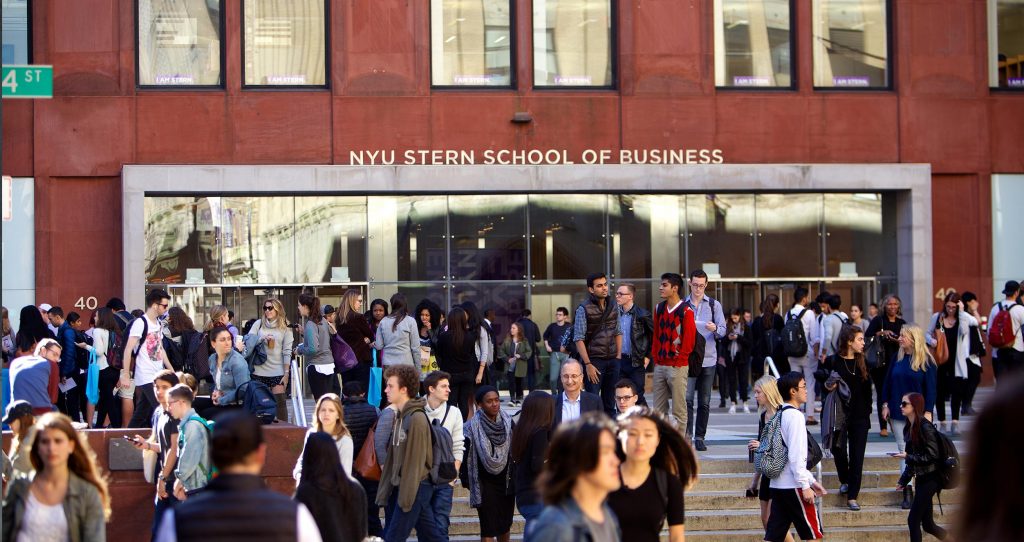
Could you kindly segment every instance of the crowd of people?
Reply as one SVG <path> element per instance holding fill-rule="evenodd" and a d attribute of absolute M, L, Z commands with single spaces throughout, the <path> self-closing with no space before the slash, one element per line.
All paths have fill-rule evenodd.
<path fill-rule="evenodd" d="M 116 297 L 89 318 L 48 305 L 23 307 L 17 334 L 11 329 L 4 310 L 4 360 L 10 371 L 12 400 L 3 420 L 15 434 L 5 460 L 4 540 L 32 540 L 44 525 L 66 526 L 72 540 L 102 540 L 111 497 L 81 428 L 151 428 L 150 436 L 129 439 L 142 452 L 155 493 L 153 538 L 161 541 L 210 535 L 205 519 L 263 509 L 244 529 L 302 540 L 405 540 L 414 528 L 421 540 L 448 540 L 455 484 L 462 484 L 478 514 L 481 540 L 509 540 L 515 509 L 526 519 L 526 540 L 574 540 L 581 532 L 598 541 L 658 539 L 666 522 L 673 542 L 684 538 L 684 491 L 697 479 L 697 451 L 705 451 L 713 385 L 718 382 L 721 409 L 762 412 L 758 436 L 748 444 L 751 452 L 770 459 L 771 440 L 782 439 L 789 451 L 776 470 L 759 468 L 746 494 L 761 498 L 766 540 L 785 540 L 793 527 L 804 540 L 822 538 L 822 526 L 813 500 L 826 492 L 807 466 L 815 446 L 806 427 L 821 424 L 821 443 L 832 455 L 849 508 L 856 511 L 873 408 L 884 437 L 895 434 L 911 540 L 920 540 L 921 528 L 941 539 L 947 535 L 932 519 L 940 433 L 958 434 L 960 415 L 971 415 L 986 346 L 991 346 L 997 381 L 1010 383 L 1023 365 L 1021 284 L 1009 280 L 987 319 L 980 315 L 977 295 L 951 293 L 925 328 L 904 321 L 899 296 L 844 313 L 840 296 L 824 292 L 812 301 L 807 289 L 798 286 L 788 310 L 774 294 L 766 296 L 756 316 L 741 308 L 727 310 L 706 292 L 710 277 L 696 269 L 686 279 L 673 272 L 660 276 L 659 301 L 651 312 L 635 304 L 636 285 L 621 282 L 613 292 L 604 273 L 587 276 L 587 298 L 572 312 L 561 306 L 543 334 L 528 311 L 512 323 L 507 337 L 496 337 L 493 314 L 465 301 L 445 313 L 433 303 L 421 302 L 411 314 L 404 294 L 373 301 L 365 313 L 360 292 L 348 290 L 337 309 L 306 293 L 297 298 L 302 327 L 290 323 L 280 299 L 265 299 L 261 316 L 238 329 L 226 307 L 214 306 L 202 331 L 163 289 L 150 291 L 143 309 L 130 314 Z M 314 418 L 294 469 L 296 488 L 292 501 L 267 490 L 258 476 L 267 452 L 260 423 L 243 403 L 253 388 L 268 389 L 276 419 L 285 423 L 293 357 L 302 355 L 305 379 L 315 400 Z M 551 384 L 542 381 L 540 352 L 549 353 Z M 763 374 L 769 357 L 779 377 Z M 643 390 L 651 372 L 650 406 Z M 503 383 L 511 408 L 502 408 Z"/>

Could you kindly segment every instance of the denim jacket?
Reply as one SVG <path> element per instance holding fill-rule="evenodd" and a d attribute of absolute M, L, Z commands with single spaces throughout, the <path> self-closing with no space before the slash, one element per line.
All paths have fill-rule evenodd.
<path fill-rule="evenodd" d="M 102 500 L 98 489 L 72 472 L 69 476 L 68 488 L 63 503 L 63 508 L 69 531 L 69 542 L 101 542 L 105 540 L 105 519 Z M 20 477 L 12 482 L 3 504 L 3 523 L 2 540 L 7 541 L 16 540 L 23 520 L 31 484 L 31 477 Z"/>
<path fill-rule="evenodd" d="M 526 538 L 531 542 L 592 542 L 594 537 L 589 528 L 582 511 L 571 496 L 556 506 L 546 506 L 536 521 L 531 526 Z M 609 506 L 605 503 L 602 507 L 606 521 L 612 521 L 617 535 L 617 540 L 621 540 L 621 533 L 617 519 Z"/>
<path fill-rule="evenodd" d="M 179 424 L 179 444 L 178 456 L 174 472 L 175 477 L 180 480 L 186 491 L 194 491 L 207 485 L 212 467 L 210 456 L 210 432 L 200 421 L 190 419 L 197 414 L 192 408 Z"/>
<path fill-rule="evenodd" d="M 226 405 L 240 402 L 244 398 L 237 395 L 240 387 L 251 380 L 248 364 L 242 355 L 233 348 L 224 361 L 220 370 L 219 383 L 216 389 L 222 393 L 218 405 Z M 212 372 L 217 373 L 217 354 L 212 354 L 209 361 Z"/>

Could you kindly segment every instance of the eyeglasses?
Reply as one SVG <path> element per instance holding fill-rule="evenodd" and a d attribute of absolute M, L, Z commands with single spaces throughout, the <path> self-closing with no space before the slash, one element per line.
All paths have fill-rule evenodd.
<path fill-rule="evenodd" d="M 264 306 L 263 309 L 266 313 L 267 312 L 275 310 L 274 306 L 272 305 L 266 305 L 268 306 Z"/>
<path fill-rule="evenodd" d="M 169 304 L 160 304 L 159 306 L 163 308 L 163 309 L 167 309 L 169 306 Z"/>
<path fill-rule="evenodd" d="M 634 395 L 616 396 L 615 398 L 617 401 L 622 402 L 627 401 L 632 398 L 636 397 L 635 393 Z"/>
<path fill-rule="evenodd" d="M 901 401 L 900 405 L 902 406 L 900 407 L 906 407 L 911 405 L 912 404 L 906 401 Z"/>
<path fill-rule="evenodd" d="M 182 402 L 182 400 L 170 400 L 166 403 L 169 405 L 171 405 Z"/>
<path fill-rule="evenodd" d="M 697 284 L 691 283 L 691 288 L 694 289 L 702 289 L 706 288 L 707 284 L 708 283 L 701 284 Z"/>
<path fill-rule="evenodd" d="M 617 292 L 614 294 L 618 297 L 619 296 L 623 296 L 632 295 L 628 292 Z"/>

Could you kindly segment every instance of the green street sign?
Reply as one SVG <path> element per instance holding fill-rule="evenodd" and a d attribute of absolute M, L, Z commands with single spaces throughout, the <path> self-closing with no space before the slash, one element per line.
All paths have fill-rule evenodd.
<path fill-rule="evenodd" d="M 2 95 L 3 99 L 12 98 L 52 98 L 53 90 L 53 68 L 49 65 L 2 65 Z"/>

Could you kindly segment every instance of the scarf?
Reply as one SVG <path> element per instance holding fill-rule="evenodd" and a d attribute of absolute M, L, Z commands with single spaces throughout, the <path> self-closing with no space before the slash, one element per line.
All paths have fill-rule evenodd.
<path fill-rule="evenodd" d="M 503 411 L 499 411 L 499 416 L 497 420 L 492 421 L 479 407 L 471 420 L 464 425 L 464 432 L 471 440 L 473 450 L 468 452 L 467 472 L 469 480 L 470 498 L 471 507 L 478 508 L 482 503 L 482 494 L 479 478 L 479 463 L 488 473 L 496 475 L 500 473 L 507 467 L 511 440 L 511 417 Z"/>

